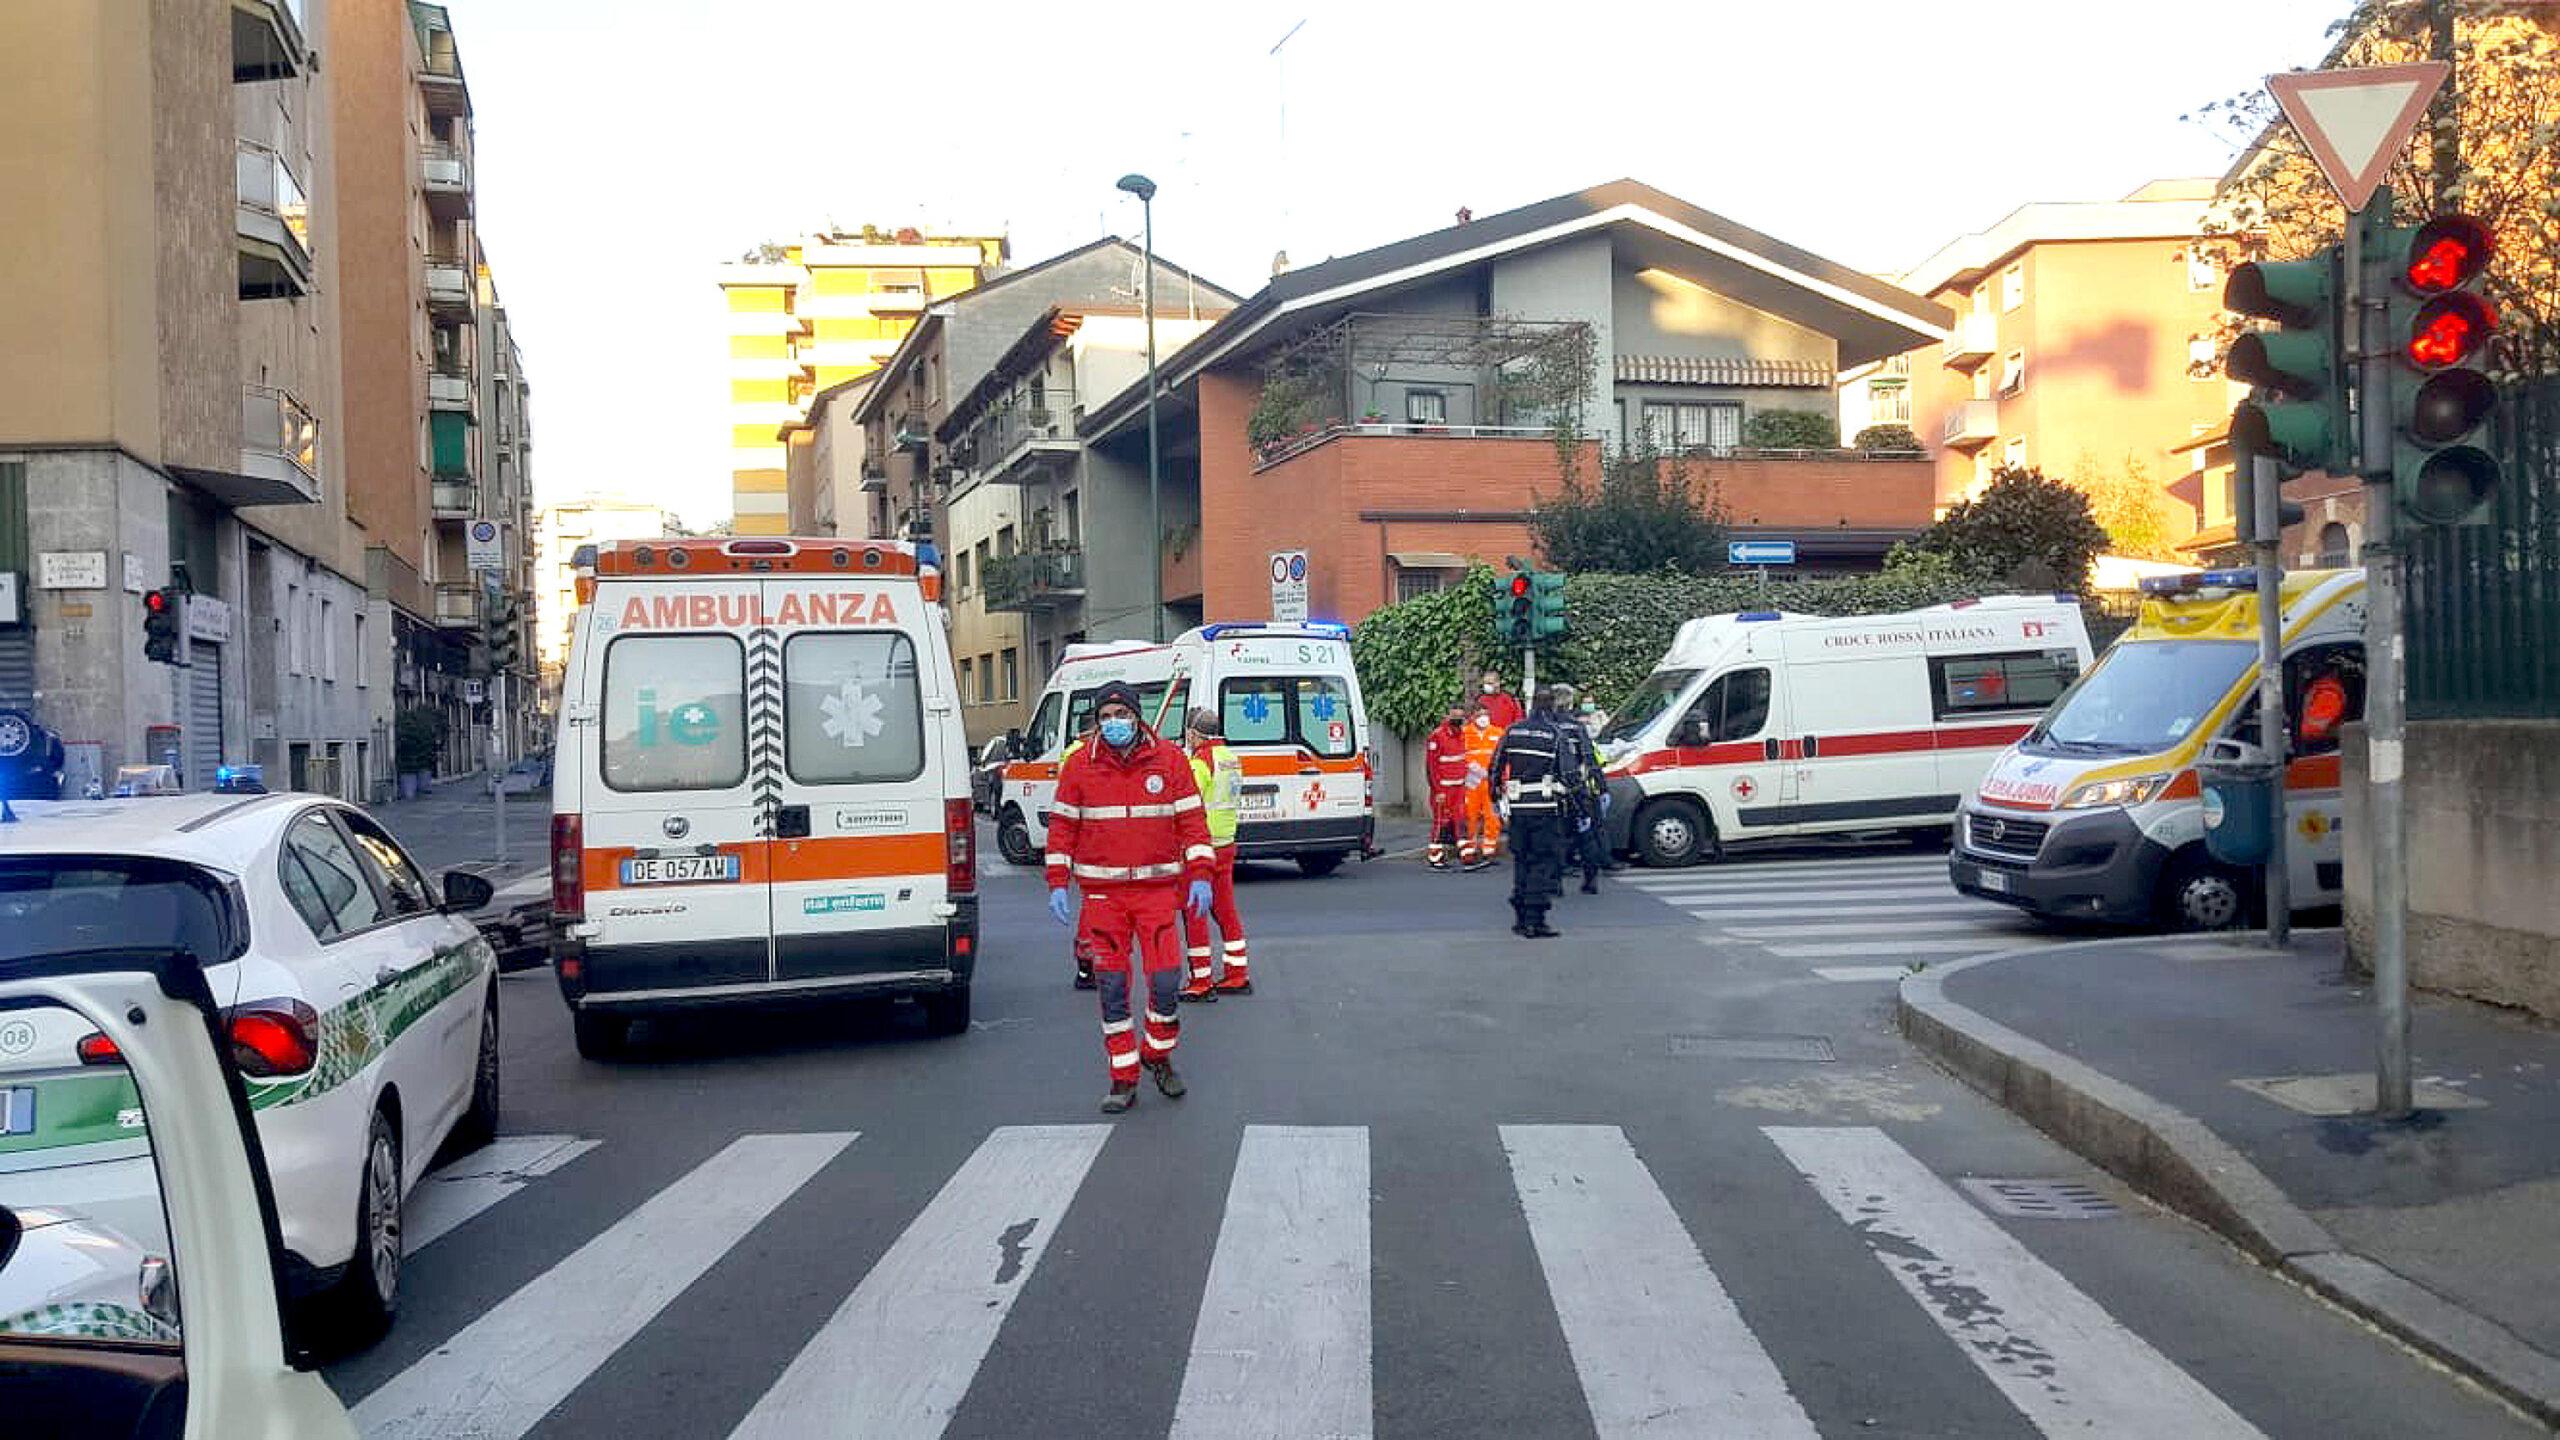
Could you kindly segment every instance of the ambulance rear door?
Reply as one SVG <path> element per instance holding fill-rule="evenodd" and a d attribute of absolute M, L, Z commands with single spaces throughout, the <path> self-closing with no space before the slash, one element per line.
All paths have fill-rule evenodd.
<path fill-rule="evenodd" d="M 594 601 L 588 643 L 580 647 L 579 692 L 594 698 L 595 719 L 579 782 L 590 983 L 597 993 L 763 982 L 770 972 L 766 847 L 759 831 L 748 721 L 748 626 L 761 600 L 759 580 L 706 578 L 676 581 L 604 581 Z"/>
<path fill-rule="evenodd" d="M 967 804 L 966 756 L 946 642 L 912 577 L 770 577 L 765 583 L 765 624 L 750 637 L 749 682 L 775 729 L 756 734 L 760 783 L 771 806 L 770 898 L 776 981 L 784 985 L 942 969 L 953 898 L 950 885 L 952 806 Z M 974 819 L 962 815 L 962 841 L 972 843 Z"/>
<path fill-rule="evenodd" d="M 1236 751 L 1244 778 L 1240 796 L 1240 839 L 1249 853 L 1260 848 L 1256 833 L 1300 839 L 1312 850 L 1340 849 L 1357 842 L 1371 802 L 1365 761 L 1366 726 L 1346 641 L 1327 636 L 1281 635 L 1212 638 L 1209 643 L 1209 673 L 1216 685 L 1201 698 L 1218 710 L 1225 742 Z"/>

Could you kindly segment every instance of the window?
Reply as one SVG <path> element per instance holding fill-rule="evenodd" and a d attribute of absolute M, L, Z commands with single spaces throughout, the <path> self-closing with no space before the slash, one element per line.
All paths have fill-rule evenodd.
<path fill-rule="evenodd" d="M 2026 443 L 2023 437 L 2011 437 L 2004 442 L 2002 464 L 2011 469 L 2024 469 L 2026 464 Z"/>
<path fill-rule="evenodd" d="M 1226 680 L 1221 686 L 1220 705 L 1224 739 L 1237 744 L 1298 744 L 1321 756 L 1340 759 L 1357 749 L 1348 691 L 1341 680 L 1331 677 L 1258 676 Z"/>
<path fill-rule="evenodd" d="M 1770 706 L 1771 672 L 1763 666 L 1729 672 L 1717 679 L 1701 694 L 1684 719 L 1682 743 L 1718 743 L 1755 738 L 1766 725 Z"/>
<path fill-rule="evenodd" d="M 983 653 L 978 658 L 977 665 L 979 682 L 978 701 L 982 705 L 995 703 L 995 669 L 993 653 Z"/>
<path fill-rule="evenodd" d="M 795 633 L 784 645 L 786 769 L 799 784 L 867 784 L 910 780 L 923 771 L 924 732 L 917 660 L 911 638 L 896 631 L 831 631 Z"/>
<path fill-rule="evenodd" d="M 1407 422 L 1418 425 L 1445 425 L 1447 421 L 1446 395 L 1437 390 L 1408 390 L 1406 396 Z"/>
<path fill-rule="evenodd" d="M 1743 426 L 1743 406 L 1736 402 L 1716 402 L 1709 404 L 1707 443 L 1710 449 L 1718 453 L 1728 452 L 1740 446 Z"/>
<path fill-rule="evenodd" d="M 1710 443 L 1710 418 L 1709 407 L 1703 404 L 1682 403 L 1677 407 L 1674 440 L 1675 446 L 1683 453 L 1707 447 Z"/>
<path fill-rule="evenodd" d="M 1042 700 L 1025 732 L 1025 747 L 1022 754 L 1013 758 L 1024 759 L 1046 756 L 1056 749 L 1060 740 L 1059 723 L 1064 708 L 1061 695 L 1052 693 Z"/>
<path fill-rule="evenodd" d="M 2319 535 L 2318 567 L 2326 569 L 2344 568 L 2351 564 L 2352 543 L 2347 527 L 2334 521 L 2322 526 Z"/>
<path fill-rule="evenodd" d="M 1167 725 L 1179 728 L 1187 712 L 1189 695 L 1187 680 L 1167 697 L 1165 680 L 1134 685 L 1140 700 L 1139 708 L 1141 721 L 1161 729 Z M 1067 737 L 1071 739 L 1084 736 L 1095 725 L 1092 716 L 1097 688 L 1077 691 L 1071 698 L 1067 711 Z"/>
<path fill-rule="evenodd" d="M 2011 265 L 2003 272 L 2001 280 L 2001 310 L 2005 312 L 2015 310 L 2023 304 L 2025 296 L 2025 281 L 2023 263 Z"/>
<path fill-rule="evenodd" d="M 963 705 L 974 703 L 974 678 L 975 668 L 973 659 L 969 657 L 960 657 L 957 662 L 958 694 Z"/>
<path fill-rule="evenodd" d="M 338 678 L 337 650 L 334 643 L 333 604 L 324 597 L 319 603 L 319 655 L 322 679 L 333 684 Z"/>
<path fill-rule="evenodd" d="M 1912 414 L 1908 382 L 1896 381 L 1871 381 L 1869 387 L 1869 424 L 1909 424 Z"/>
<path fill-rule="evenodd" d="M 603 778 L 610 789 L 628 792 L 729 789 L 745 780 L 746 766 L 743 645 L 729 635 L 627 635 L 613 639 L 606 652 L 603 714 L 600 721 Z"/>
<path fill-rule="evenodd" d="M 336 816 L 353 838 L 369 878 L 388 899 L 393 913 L 404 916 L 427 913 L 437 908 L 433 893 L 418 867 L 379 824 L 361 813 L 341 810 Z"/>
<path fill-rule="evenodd" d="M 1998 393 L 2003 396 L 2015 395 L 2023 389 L 2026 367 L 2026 358 L 2022 349 L 2009 352 L 2003 359 L 1998 389 Z"/>
<path fill-rule="evenodd" d="M 987 572 L 990 560 L 989 543 L 981 540 L 975 546 L 973 551 L 975 559 L 973 569 L 978 586 L 983 587 L 987 580 Z"/>
<path fill-rule="evenodd" d="M 1356 748 L 1349 691 L 1345 682 L 1333 677 L 1305 677 L 1292 682 L 1295 695 L 1295 732 L 1299 742 L 1322 757 L 1340 759 L 1353 754 Z"/>
<path fill-rule="evenodd" d="M 963 550 L 956 557 L 956 598 L 965 599 L 972 593 L 972 556 L 970 552 Z"/>
<path fill-rule="evenodd" d="M 2185 256 L 2189 289 L 2193 291 L 2210 291 L 2218 288 L 2222 282 L 2221 269 L 2217 255 L 2200 245 L 2189 246 Z"/>
<path fill-rule="evenodd" d="M 1070 549 L 1080 549 L 1081 534 L 1078 491 L 1070 489 L 1063 494 L 1060 507 L 1065 546 Z M 1046 661 L 1044 655 L 1044 675 Z"/>
<path fill-rule="evenodd" d="M 1399 569 L 1396 576 L 1396 601 L 1401 602 L 1436 593 L 1445 588 L 1445 572 L 1433 569 Z"/>
<path fill-rule="evenodd" d="M 2219 346 L 2215 338 L 2209 335 L 2191 335 L 2188 342 L 2187 373 L 2190 379 L 2201 381 L 2217 381 L 2223 378 Z"/>
<path fill-rule="evenodd" d="M 1673 444 L 1677 407 L 1672 403 L 1645 401 L 1641 403 L 1641 422 L 1644 440 L 1656 450 L 1669 450 Z"/>
<path fill-rule="evenodd" d="M 1990 311 L 1991 294 L 1988 286 L 1978 286 L 1966 296 L 1970 312 L 1976 315 L 1988 315 Z"/>
<path fill-rule="evenodd" d="M 316 811 L 297 820 L 287 832 L 280 862 L 282 888 L 317 939 L 325 941 L 373 927 L 385 918 L 380 900 L 350 844 L 325 813 Z"/>
<path fill-rule="evenodd" d="M 1017 648 L 1006 648 L 1000 652 L 1001 676 L 1001 698 L 1008 703 L 1019 700 L 1019 653 Z"/>
<path fill-rule="evenodd" d="M 1975 399 L 1992 399 L 1992 377 L 1988 368 L 1978 367 L 1971 372 L 1971 396 Z"/>
<path fill-rule="evenodd" d="M 369 658 L 366 645 L 367 617 L 358 613 L 353 618 L 354 652 L 354 678 L 357 688 L 368 688 L 370 683 Z"/>
<path fill-rule="evenodd" d="M 2063 650 L 2045 652 L 1933 657 L 1929 662 L 1936 718 L 1943 721 L 2010 712 L 2041 712 L 2062 694 L 2079 675 L 2077 653 Z"/>
<path fill-rule="evenodd" d="M 1016 543 L 1014 526 L 1007 525 L 998 530 L 995 541 L 995 556 L 1000 559 L 1011 558 L 1016 552 Z"/>
<path fill-rule="evenodd" d="M 305 672 L 301 607 L 301 591 L 299 586 L 289 584 L 282 617 L 286 633 L 286 645 L 289 675 L 299 677 Z"/>

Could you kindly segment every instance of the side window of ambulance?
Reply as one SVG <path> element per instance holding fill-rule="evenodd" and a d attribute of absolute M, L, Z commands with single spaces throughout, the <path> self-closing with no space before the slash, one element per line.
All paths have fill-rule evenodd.
<path fill-rule="evenodd" d="M 2078 677 L 2078 656 L 2072 651 L 2041 652 L 1937 657 L 1930 660 L 1936 719 L 1953 720 L 2006 712 L 2042 712 Z"/>
<path fill-rule="evenodd" d="M 797 633 L 784 644 L 786 693 L 785 762 L 793 780 L 802 784 L 862 784 L 912 780 L 924 770 L 924 732 L 916 653 L 910 637 L 896 630 Z"/>
<path fill-rule="evenodd" d="M 1288 681 L 1274 677 L 1228 679 L 1221 685 L 1220 706 L 1223 739 L 1232 744 L 1266 744 L 1286 742 L 1290 727 Z"/>
<path fill-rule="evenodd" d="M 1063 708 L 1061 695 L 1053 693 L 1043 699 L 1025 733 L 1025 753 L 1008 758 L 1019 760 L 1037 759 L 1049 755 L 1057 748 L 1059 719 Z"/>
<path fill-rule="evenodd" d="M 1729 672 L 1710 684 L 1691 708 L 1683 723 L 1686 743 L 1711 743 L 1756 738 L 1767 723 L 1772 682 L 1769 669 L 1754 668 Z"/>
<path fill-rule="evenodd" d="M 352 848 L 324 813 L 313 813 L 293 823 L 283 844 L 281 883 L 291 901 L 318 939 L 324 940 L 370 928 L 386 918 L 374 890 Z"/>
<path fill-rule="evenodd" d="M 1295 682 L 1298 728 L 1304 745 L 1326 759 L 1350 756 L 1356 748 L 1349 691 L 1344 682 L 1332 677 L 1306 677 Z"/>
<path fill-rule="evenodd" d="M 743 782 L 747 769 L 743 646 L 735 637 L 724 635 L 618 636 L 606 650 L 601 756 L 603 781 L 614 790 L 626 792 L 726 789 Z"/>

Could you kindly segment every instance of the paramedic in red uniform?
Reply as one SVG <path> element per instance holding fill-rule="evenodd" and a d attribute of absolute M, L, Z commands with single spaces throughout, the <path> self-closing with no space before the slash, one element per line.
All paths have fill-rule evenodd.
<path fill-rule="evenodd" d="M 1526 709 L 1519 699 L 1506 690 L 1501 676 L 1493 670 L 1487 670 L 1481 675 L 1478 701 L 1491 717 L 1493 727 L 1498 731 L 1505 730 L 1522 720 Z"/>
<path fill-rule="evenodd" d="M 1139 696 L 1128 684 L 1113 681 L 1098 691 L 1094 713 L 1099 723 L 1092 739 L 1062 764 L 1048 830 L 1046 861 L 1051 913 L 1062 924 L 1077 924 L 1080 945 L 1091 957 L 1098 984 L 1111 1087 L 1101 1106 L 1105 1113 L 1122 1113 L 1134 1105 L 1142 1066 L 1167 1098 L 1180 1098 L 1187 1088 L 1170 1063 L 1178 1038 L 1182 951 L 1177 930 L 1177 906 L 1186 904 L 1196 917 L 1210 910 L 1215 855 L 1189 757 L 1139 722 Z M 1132 959 L 1147 981 L 1142 1033 L 1132 1024 Z M 1083 891 L 1080 922 L 1067 890 L 1071 881 Z"/>
<path fill-rule="evenodd" d="M 1470 760 L 1466 732 L 1467 711 L 1454 705 L 1426 739 L 1425 770 L 1431 829 L 1426 859 L 1432 868 L 1448 872 L 1461 849 L 1461 835 L 1465 827 Z"/>

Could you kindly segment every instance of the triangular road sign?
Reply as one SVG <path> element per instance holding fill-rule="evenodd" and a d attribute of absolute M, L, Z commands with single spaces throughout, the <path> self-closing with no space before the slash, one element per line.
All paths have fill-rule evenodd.
<path fill-rule="evenodd" d="M 2364 209 L 2425 113 L 2426 107 L 2450 75 L 2450 65 L 2442 60 L 2384 66 L 2271 75 L 2268 87 L 2350 214 Z"/>

